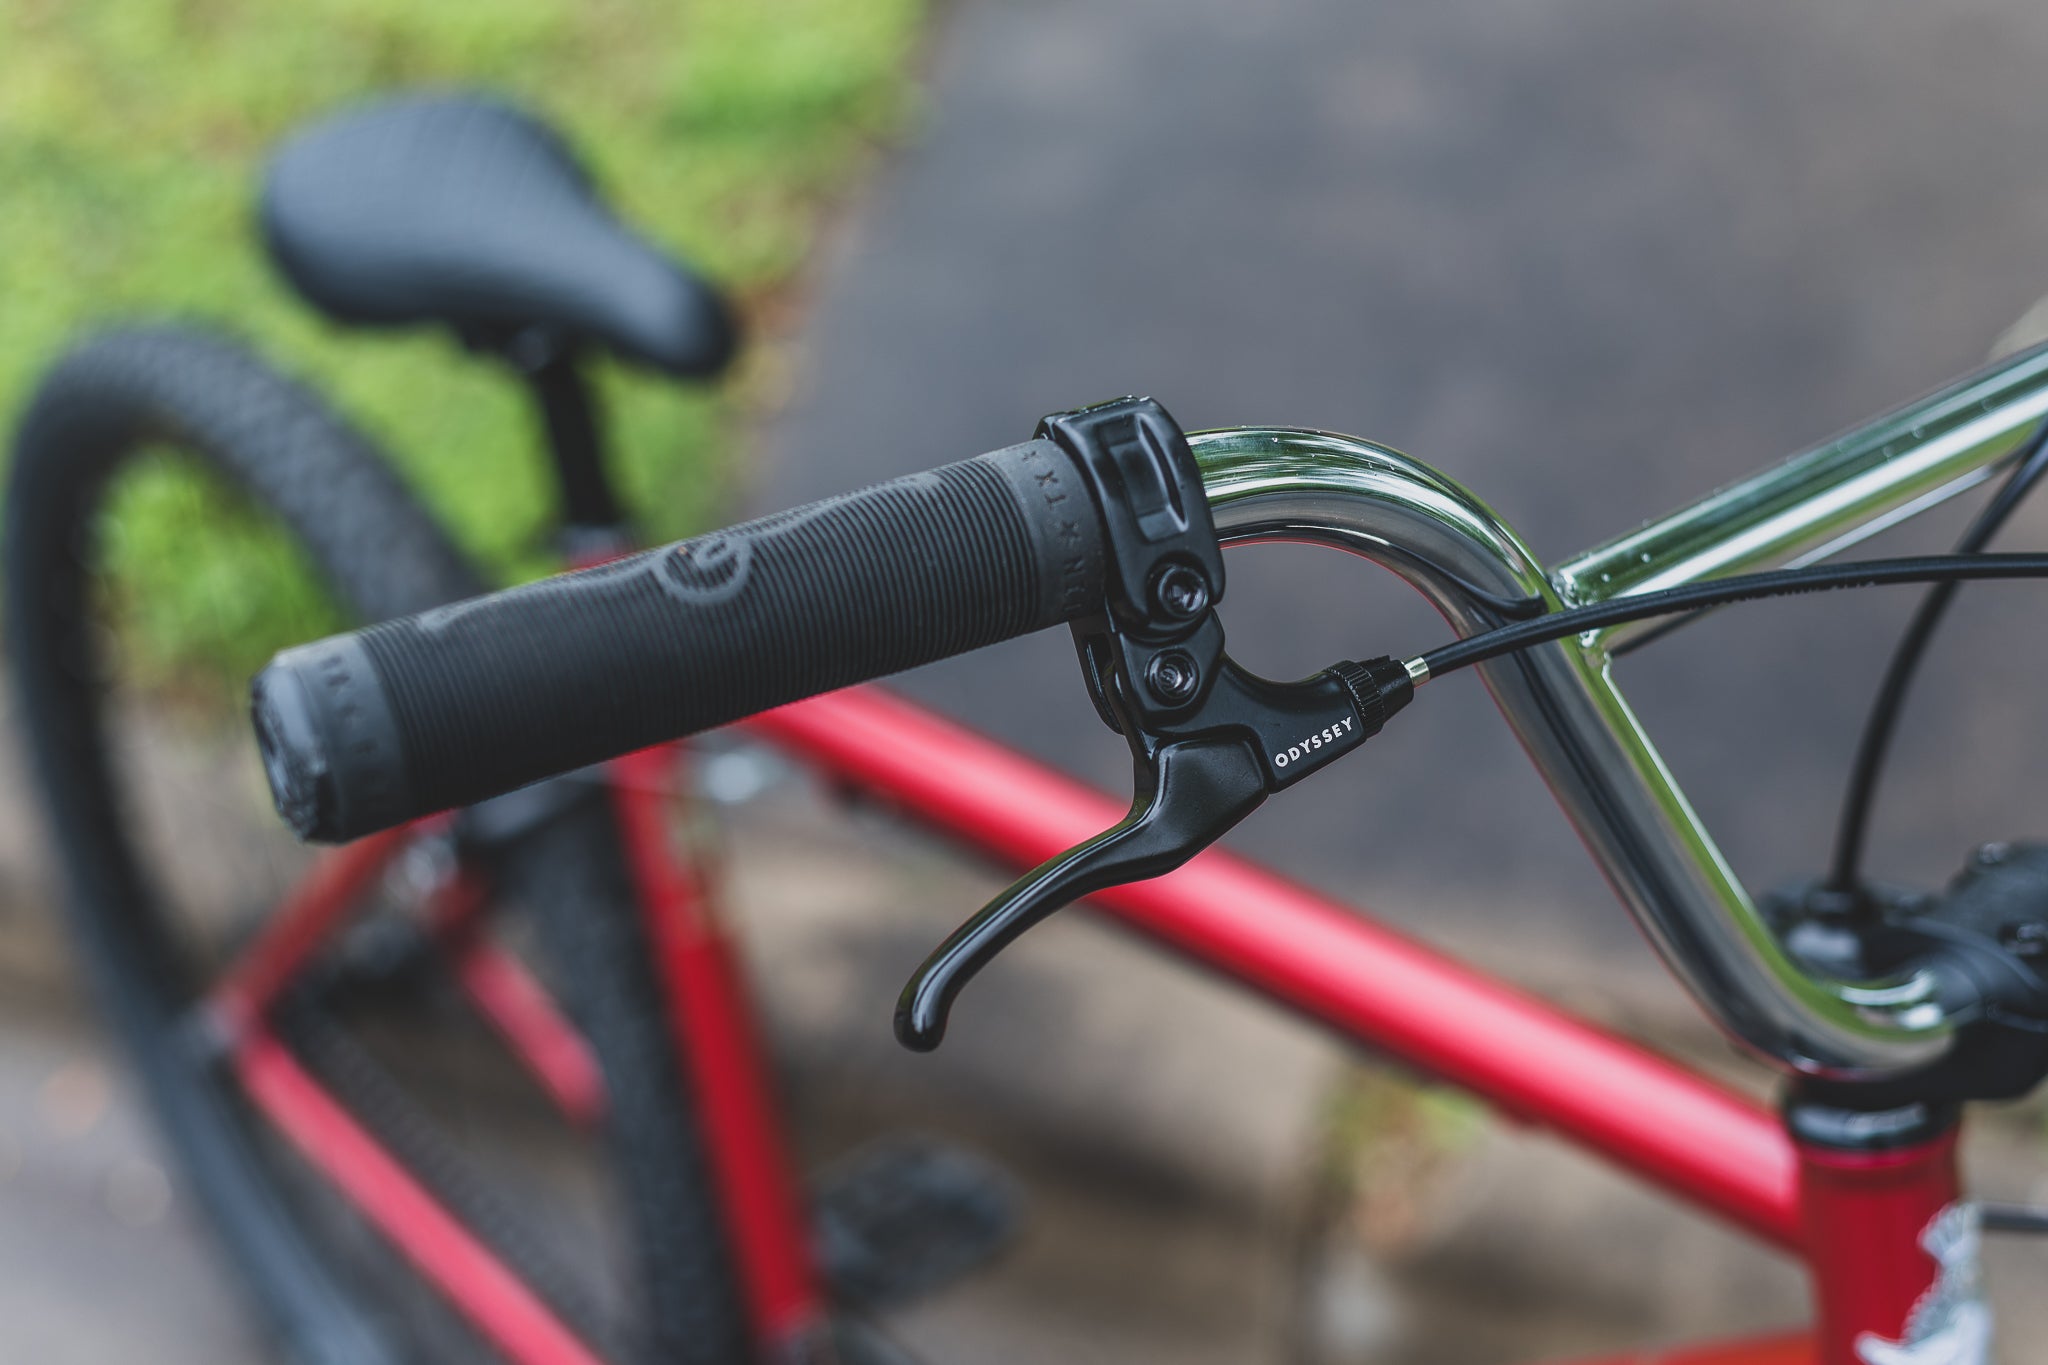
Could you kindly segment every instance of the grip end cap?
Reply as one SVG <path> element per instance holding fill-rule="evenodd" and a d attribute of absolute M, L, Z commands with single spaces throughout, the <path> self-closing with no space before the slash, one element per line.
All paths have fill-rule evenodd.
<path fill-rule="evenodd" d="M 324 829 L 333 825 L 335 798 L 332 770 L 325 759 L 304 682 L 294 669 L 274 661 L 251 684 L 251 713 L 266 776 L 278 815 L 303 839 L 321 839 Z"/>
<path fill-rule="evenodd" d="M 382 830 L 424 813 L 409 782 L 400 733 L 379 677 L 359 634 L 339 636 L 281 651 L 251 684 L 252 719 L 277 812 L 302 839 L 319 842 L 341 842 Z"/>

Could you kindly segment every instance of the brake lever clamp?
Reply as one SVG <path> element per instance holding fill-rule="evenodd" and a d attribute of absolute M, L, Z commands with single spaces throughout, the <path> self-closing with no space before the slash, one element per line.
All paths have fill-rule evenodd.
<path fill-rule="evenodd" d="M 1073 901 L 1116 885 L 1163 875 L 1207 848 L 1267 798 L 1364 743 L 1413 697 L 1414 680 L 1400 661 L 1342 662 L 1299 682 L 1277 683 L 1249 672 L 1228 657 L 1216 608 L 1225 588 L 1222 556 L 1198 470 L 1181 429 L 1158 403 L 1145 398 L 1126 398 L 1045 418 L 1037 432 L 1074 456 L 1105 529 L 1105 592 L 1100 607 L 1071 626 L 1085 681 L 1105 723 L 1126 737 L 1134 763 L 1134 802 L 1122 822 L 1026 873 L 945 940 L 916 971 L 898 1001 L 895 1034 L 909 1050 L 931 1051 L 941 1043 L 952 1003 L 968 980 L 1027 929 Z"/>

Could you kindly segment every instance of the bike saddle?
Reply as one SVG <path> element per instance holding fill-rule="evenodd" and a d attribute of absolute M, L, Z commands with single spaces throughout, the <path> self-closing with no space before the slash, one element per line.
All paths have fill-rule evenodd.
<path fill-rule="evenodd" d="M 321 311 L 344 323 L 378 325 L 446 323 L 471 342 L 491 342 L 537 326 L 570 343 L 591 343 L 677 376 L 705 376 L 721 370 L 734 349 L 734 328 L 722 300 L 709 285 L 619 221 L 599 199 L 589 176 L 557 134 L 532 115 L 496 99 L 464 93 L 405 96 L 343 112 L 297 134 L 272 158 L 262 195 L 261 220 L 269 251 L 293 286 Z"/>

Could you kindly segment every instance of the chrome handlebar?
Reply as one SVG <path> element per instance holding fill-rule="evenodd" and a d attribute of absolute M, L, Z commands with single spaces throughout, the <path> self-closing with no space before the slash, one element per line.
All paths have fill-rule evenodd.
<path fill-rule="evenodd" d="M 1330 546 L 1363 556 L 1397 573 L 1429 598 L 1461 636 L 1488 628 L 1538 604 L 1546 611 L 1751 570 L 1817 561 L 1989 478 L 2048 411 L 2048 347 L 1997 364 L 1545 572 L 1516 534 L 1481 502 L 1451 480 L 1398 452 L 1355 438 L 1294 429 L 1247 428 L 1194 434 L 1189 437 L 1223 542 L 1288 541 Z M 1925 978 L 1852 983 L 1812 977 L 1786 955 L 1674 780 L 1610 676 L 1611 652 L 1632 627 L 1533 648 L 1479 667 L 1485 684 L 1608 879 L 1676 974 L 1721 1024 L 1752 1047 L 1797 1071 L 1841 1077 L 1883 1077 L 1925 1065 L 1945 1053 L 1954 1031 Z"/>

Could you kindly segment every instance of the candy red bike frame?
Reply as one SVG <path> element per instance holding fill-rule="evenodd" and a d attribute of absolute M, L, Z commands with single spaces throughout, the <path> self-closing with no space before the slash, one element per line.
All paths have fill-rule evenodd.
<path fill-rule="evenodd" d="M 1934 1215 L 1958 1199 L 1952 1136 L 1868 1163 L 1796 1144 L 1777 1115 L 1687 1069 L 1363 918 L 1356 912 L 1224 851 L 1212 850 L 1165 878 L 1118 887 L 1088 902 L 1125 926 L 1314 1020 L 1486 1100 L 1509 1116 L 1550 1130 L 1805 1262 L 1811 1267 L 1819 1318 L 1813 1333 L 1688 1351 L 1657 1351 L 1615 1359 L 1605 1365 L 1862 1365 L 1853 1344 L 1869 1332 L 1894 1341 L 1939 1268 L 1917 1240 Z M 877 689 L 857 689 L 757 716 L 749 728 L 822 771 L 1021 867 L 1052 856 L 1121 818 L 1121 804 Z"/>
<path fill-rule="evenodd" d="M 1640 1352 L 1602 1365 L 1888 1365 L 1981 1360 L 1989 1320 L 1975 1290 L 1976 1213 L 1960 1196 L 1954 1123 L 1883 1144 L 1831 1140 L 1642 1048 L 1376 925 L 1356 911 L 1214 848 L 1170 875 L 1108 890 L 1088 903 L 1140 934 L 1313 1020 L 1573 1142 L 1807 1265 L 1816 1316 L 1809 1332 L 1741 1343 Z M 1548 572 L 1465 490 L 1391 451 L 1327 434 L 1269 429 L 1191 437 L 1225 543 L 1278 538 L 1334 546 L 1377 560 L 1423 590 L 1462 631 L 1483 627 L 1504 602 L 1576 603 L 1824 555 L 1985 479 L 2048 411 L 2048 351 L 2037 351 L 1972 377 Z M 1919 980 L 1852 983 L 1806 979 L 1778 948 L 1614 688 L 1607 666 L 1620 632 L 1543 646 L 1480 671 L 1616 889 L 1699 1000 L 1737 1035 L 1790 1070 L 1895 1074 L 1942 1058 L 1950 1026 Z M 671 847 L 663 804 L 679 754 L 658 749 L 618 761 L 610 788 L 668 996 L 686 1084 L 695 1092 L 741 1278 L 764 1359 L 791 1352 L 818 1331 L 826 1311 L 738 970 L 690 862 Z M 266 1030 L 265 1007 L 421 825 L 329 853 L 212 996 L 220 1033 L 253 1101 L 507 1357 L 524 1365 L 581 1365 L 594 1357 L 530 1290 L 375 1143 Z M 1059 853 L 1118 821 L 1123 805 L 876 688 L 858 688 L 761 714 L 742 727 L 820 774 L 1022 869 Z M 488 889 L 455 875 L 438 907 L 469 994 L 564 1112 L 586 1123 L 603 1111 L 602 1079 L 545 996 L 473 926 Z"/>
<path fill-rule="evenodd" d="M 1515 1120 L 1544 1127 L 1809 1264 L 1820 1318 L 1812 1335 L 1623 1357 L 1601 1365 L 1861 1365 L 1852 1344 L 1866 1332 L 1894 1341 L 1938 1269 L 1918 1239 L 1935 1214 L 1958 1198 L 1952 1136 L 1872 1162 L 1800 1147 L 1774 1113 L 1655 1054 L 1377 925 L 1350 909 L 1217 849 L 1167 877 L 1119 888 L 1089 902 L 1127 927 L 1316 1021 L 1485 1099 Z M 663 971 L 758 1333 L 768 1349 L 804 1338 L 823 1312 L 800 1206 L 765 1083 L 739 973 L 688 862 L 669 849 L 665 803 L 676 756 L 653 750 L 621 761 L 613 792 Z M 511 1359 L 526 1365 L 584 1365 L 597 1359 L 528 1288 L 446 1210 L 261 1026 L 262 1008 L 420 827 L 329 853 L 213 997 L 224 1020 L 233 1020 L 233 1061 L 253 1101 L 419 1269 Z M 746 728 L 811 767 L 1019 867 L 1053 855 L 1120 817 L 1119 803 L 877 688 L 859 688 L 767 713 Z M 587 1071 L 575 1038 L 541 997 L 482 1008 L 570 1115 L 589 1117 Z"/>

